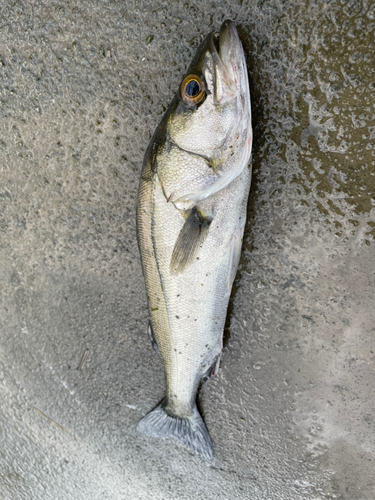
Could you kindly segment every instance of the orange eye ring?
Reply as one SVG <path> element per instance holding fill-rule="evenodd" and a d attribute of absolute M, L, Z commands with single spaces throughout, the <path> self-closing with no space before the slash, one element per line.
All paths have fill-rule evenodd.
<path fill-rule="evenodd" d="M 201 78 L 196 75 L 192 74 L 184 78 L 181 84 L 180 88 L 181 96 L 184 102 L 188 105 L 196 105 L 200 103 L 204 99 L 205 95 L 205 85 Z"/>

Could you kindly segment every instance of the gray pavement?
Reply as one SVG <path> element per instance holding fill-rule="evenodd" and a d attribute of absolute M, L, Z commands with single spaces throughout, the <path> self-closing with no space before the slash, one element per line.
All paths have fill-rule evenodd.
<path fill-rule="evenodd" d="M 221 1 L 215 2 L 2 1 L 0 11 L 0 500 L 137 499 L 373 500 L 375 496 L 375 291 L 375 4 L 368 1 Z M 253 174 L 243 255 L 232 296 L 225 334 L 228 339 L 218 376 L 202 389 L 200 405 L 215 446 L 216 459 L 210 465 L 175 444 L 147 438 L 135 432 L 136 423 L 164 396 L 163 368 L 148 339 L 146 298 L 135 234 L 135 201 L 144 150 L 201 39 L 228 17 L 236 22 L 247 55 L 253 107 Z M 81 370 L 76 369 L 88 348 Z"/>

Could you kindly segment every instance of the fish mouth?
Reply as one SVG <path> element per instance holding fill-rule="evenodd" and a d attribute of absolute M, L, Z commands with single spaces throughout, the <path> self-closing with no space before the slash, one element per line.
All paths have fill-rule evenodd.
<path fill-rule="evenodd" d="M 222 23 L 220 29 L 219 38 L 219 42 L 220 50 L 223 45 L 226 44 L 234 47 L 236 45 L 241 45 L 241 44 L 235 24 L 231 20 L 227 20 Z"/>
<path fill-rule="evenodd" d="M 218 37 L 213 34 L 212 35 L 212 41 L 217 54 L 220 56 L 220 45 Z"/>
<path fill-rule="evenodd" d="M 215 70 L 215 101 L 221 104 L 229 101 L 236 97 L 241 90 L 243 90 L 247 81 L 247 74 L 245 58 L 241 42 L 238 35 L 237 29 L 232 21 L 226 19 L 221 26 L 219 36 L 217 37 L 211 33 L 210 50 L 213 59 Z"/>
<path fill-rule="evenodd" d="M 192 73 L 200 74 L 203 70 L 207 54 L 211 56 L 213 65 L 210 69 L 214 74 L 214 86 L 213 91 L 215 103 L 219 104 L 223 104 L 235 98 L 241 93 L 246 93 L 247 77 L 246 63 L 241 42 L 238 35 L 236 27 L 232 21 L 226 20 L 221 24 L 219 35 L 215 37 L 214 33 L 209 33 L 199 47 L 185 75 L 186 76 Z"/>

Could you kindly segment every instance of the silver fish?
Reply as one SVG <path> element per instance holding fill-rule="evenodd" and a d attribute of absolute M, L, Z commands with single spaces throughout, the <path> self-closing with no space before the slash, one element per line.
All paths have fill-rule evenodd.
<path fill-rule="evenodd" d="M 212 460 L 214 454 L 211 439 L 196 405 L 196 395 L 201 382 L 217 372 L 222 346 L 223 331 L 229 299 L 240 256 L 251 177 L 249 162 L 252 143 L 250 96 L 246 64 L 241 43 L 235 25 L 229 20 L 222 24 L 218 40 L 211 32 L 202 42 L 176 94 L 152 138 L 145 155 L 138 196 L 137 217 L 138 240 L 146 285 L 150 318 L 149 331 L 153 344 L 159 350 L 164 362 L 167 390 L 164 400 L 138 423 L 137 430 L 148 436 L 176 440 L 207 460 Z"/>

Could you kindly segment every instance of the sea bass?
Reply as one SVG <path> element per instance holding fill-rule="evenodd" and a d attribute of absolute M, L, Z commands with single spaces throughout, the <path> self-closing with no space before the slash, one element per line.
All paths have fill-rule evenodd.
<path fill-rule="evenodd" d="M 147 292 L 150 322 L 149 333 L 154 346 L 161 354 L 164 364 L 166 380 L 166 395 L 162 402 L 139 422 L 137 430 L 148 436 L 176 440 L 207 460 L 213 460 L 213 447 L 209 434 L 196 405 L 197 392 L 201 382 L 216 373 L 222 348 L 222 341 L 228 303 L 240 256 L 251 177 L 249 162 L 252 143 L 250 96 L 246 64 L 241 43 L 235 25 L 229 20 L 222 24 L 218 40 L 211 32 L 203 41 L 185 75 L 175 96 L 156 130 L 146 151 L 138 194 L 137 215 L 138 239 Z"/>

